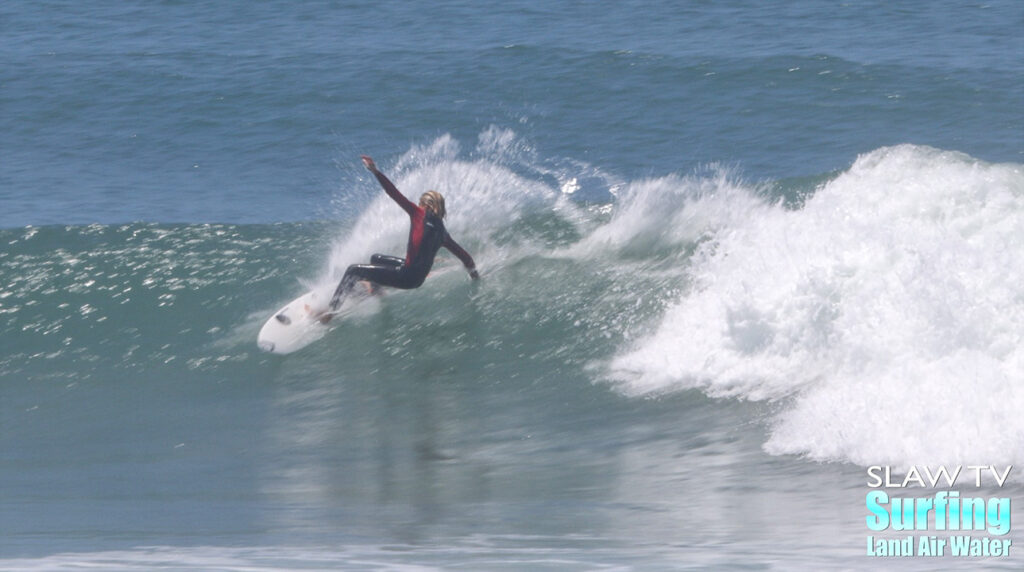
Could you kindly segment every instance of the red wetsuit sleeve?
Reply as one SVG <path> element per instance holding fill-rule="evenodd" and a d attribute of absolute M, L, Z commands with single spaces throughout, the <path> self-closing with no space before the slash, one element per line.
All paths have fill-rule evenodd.
<path fill-rule="evenodd" d="M 399 191 L 391 181 L 382 173 L 378 171 L 374 171 L 373 173 L 389 197 L 405 210 L 410 216 L 414 216 L 418 209 L 417 205 L 413 203 Z"/>
<path fill-rule="evenodd" d="M 446 233 L 442 245 L 458 257 L 467 269 L 471 270 L 475 269 L 475 263 L 472 257 Z"/>

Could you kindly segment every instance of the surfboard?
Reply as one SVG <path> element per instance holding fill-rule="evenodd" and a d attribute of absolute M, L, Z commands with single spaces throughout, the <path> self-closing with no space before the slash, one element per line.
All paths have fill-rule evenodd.
<path fill-rule="evenodd" d="M 351 313 L 360 302 L 368 297 L 369 293 L 354 292 L 347 297 L 341 308 L 334 312 L 328 311 L 329 296 L 322 292 L 311 291 L 290 302 L 272 315 L 262 327 L 257 337 L 257 345 L 261 350 L 276 354 L 289 354 L 302 349 L 324 337 L 342 318 Z M 324 321 L 325 316 L 330 319 Z"/>

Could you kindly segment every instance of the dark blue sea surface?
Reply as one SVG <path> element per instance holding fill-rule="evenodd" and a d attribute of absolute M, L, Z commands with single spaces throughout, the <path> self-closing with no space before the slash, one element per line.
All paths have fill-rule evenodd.
<path fill-rule="evenodd" d="M 353 190 L 358 153 L 367 152 L 386 160 L 446 133 L 467 142 L 491 125 L 519 133 L 541 164 L 579 163 L 627 179 L 687 172 L 711 162 L 738 166 L 745 177 L 757 180 L 812 176 L 848 167 L 857 155 L 889 144 L 914 143 L 963 152 L 991 162 L 1022 161 L 1022 8 L 1014 2 L 951 6 L 810 2 L 787 7 L 734 2 L 655 7 L 632 2 L 509 3 L 485 7 L 472 2 L 446 2 L 427 10 L 401 3 L 109 3 L 17 2 L 1 7 L 5 31 L 2 80 L 3 211 L 0 226 L 148 221 L 177 222 L 281 222 L 352 216 L 324 206 Z"/>
<path fill-rule="evenodd" d="M 867 466 L 1024 464 L 1024 126 L 1024 5 L 1018 3 L 500 2 L 46 2 L 0 4 L 0 486 L 0 568 L 148 570 L 478 570 L 877 569 L 880 561 L 865 554 Z M 484 279 L 471 283 L 454 257 L 442 255 L 431 278 L 415 292 L 392 291 L 303 351 L 284 357 L 259 352 L 255 334 L 276 309 L 310 289 L 331 289 L 347 265 L 405 248 L 408 221 L 361 165 L 366 153 L 410 196 L 435 188 L 447 196 L 450 234 L 474 255 Z M 906 569 L 1020 569 L 1023 559 L 1013 550 L 1006 557 L 900 559 Z M 1012 471 L 1006 486 L 963 487 L 963 495 L 1022 499 L 1024 480 Z"/>

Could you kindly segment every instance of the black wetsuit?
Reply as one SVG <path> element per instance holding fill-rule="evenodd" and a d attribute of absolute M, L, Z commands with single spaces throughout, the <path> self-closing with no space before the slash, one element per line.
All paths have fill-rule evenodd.
<path fill-rule="evenodd" d="M 349 266 L 339 284 L 331 300 L 331 309 L 336 310 L 358 280 L 367 280 L 378 285 L 404 289 L 413 289 L 422 285 L 433 264 L 436 254 L 441 247 L 445 247 L 458 257 L 471 272 L 476 266 L 471 256 L 448 235 L 441 218 L 413 203 L 400 193 L 391 181 L 381 173 L 374 171 L 375 175 L 387 194 L 409 214 L 411 224 L 406 256 L 404 260 L 396 257 L 378 254 L 372 256 L 369 264 Z"/>

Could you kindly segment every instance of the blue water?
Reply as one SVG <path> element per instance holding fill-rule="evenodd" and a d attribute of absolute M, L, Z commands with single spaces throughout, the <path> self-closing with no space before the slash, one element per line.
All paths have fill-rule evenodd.
<path fill-rule="evenodd" d="M 351 190 L 355 155 L 362 151 L 386 159 L 445 133 L 469 141 L 491 124 L 516 130 L 544 163 L 581 162 L 625 178 L 689 171 L 708 162 L 736 165 L 751 179 L 811 176 L 847 167 L 857 155 L 889 144 L 914 143 L 961 151 L 988 161 L 1021 161 L 1021 8 L 1012 2 L 949 8 L 887 3 L 839 7 L 830 2 L 804 3 L 788 8 L 727 3 L 654 8 L 641 5 L 577 3 L 551 7 L 515 2 L 484 8 L 471 3 L 443 3 L 430 11 L 390 2 L 373 6 L 276 3 L 124 3 L 103 6 L 17 2 L 4 7 L 3 132 L 3 226 L 135 221 L 276 222 L 341 216 L 323 205 Z"/>
<path fill-rule="evenodd" d="M 952 3 L 534 2 L 475 3 L 83 2 L 4 2 L 0 17 L 0 569 L 49 570 L 88 565 L 117 570 L 440 569 L 518 570 L 667 569 L 875 569 L 880 561 L 865 556 L 864 467 L 876 464 L 1020 464 L 1024 459 L 1024 253 L 1024 6 L 1017 2 Z M 420 291 L 389 293 L 365 316 L 346 322 L 307 351 L 283 358 L 258 352 L 255 333 L 276 308 L 311 288 L 329 288 L 342 268 L 375 252 L 402 253 L 407 224 L 358 161 L 369 153 L 408 195 L 436 187 L 448 196 L 449 230 L 477 259 L 485 279 L 472 285 L 449 256 Z M 942 559 L 941 567 L 1020 567 L 1014 550 L 1008 558 Z M 982 491 L 1021 499 L 1024 483 L 1015 472 L 1006 486 Z M 933 570 L 936 562 L 914 557 L 899 564 Z"/>

